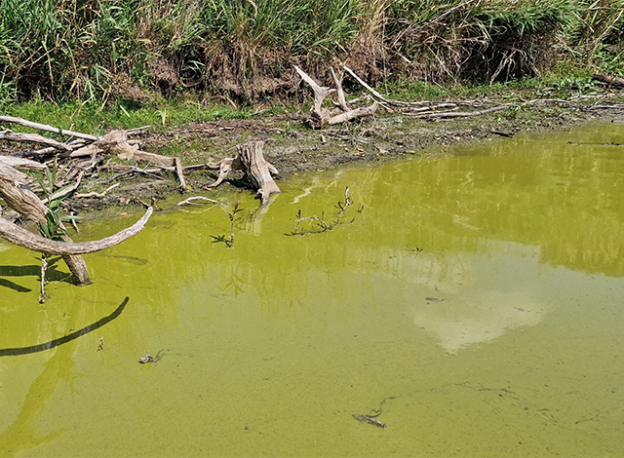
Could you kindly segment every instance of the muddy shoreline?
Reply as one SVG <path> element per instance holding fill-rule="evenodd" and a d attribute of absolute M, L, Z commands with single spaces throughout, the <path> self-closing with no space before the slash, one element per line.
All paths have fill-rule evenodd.
<path fill-rule="evenodd" d="M 165 132 L 148 132 L 141 134 L 142 150 L 155 153 L 180 157 L 184 166 L 203 164 L 236 155 L 236 146 L 251 140 L 265 141 L 264 157 L 279 170 L 278 183 L 294 173 L 326 169 L 346 164 L 386 162 L 405 158 L 448 154 L 451 146 L 474 145 L 523 133 L 563 130 L 589 122 L 609 122 L 624 123 L 624 111 L 610 110 L 599 113 L 555 108 L 522 110 L 512 116 L 493 114 L 473 118 L 432 121 L 411 118 L 405 115 L 392 115 L 367 119 L 344 127 L 313 130 L 305 126 L 305 115 L 278 115 L 270 118 L 194 123 Z M 93 198 L 70 198 L 66 200 L 68 211 L 83 212 L 113 206 L 140 206 L 151 198 L 164 199 L 181 193 L 175 175 L 165 172 L 159 177 L 130 174 L 111 181 L 114 174 L 99 172 L 82 183 L 77 193 L 103 192 L 113 184 L 120 183 L 103 197 Z M 183 195 L 199 194 L 223 198 L 240 189 L 240 177 L 234 176 L 215 190 L 205 188 L 216 179 L 216 171 L 199 170 L 186 172 L 185 177 L 190 190 Z"/>

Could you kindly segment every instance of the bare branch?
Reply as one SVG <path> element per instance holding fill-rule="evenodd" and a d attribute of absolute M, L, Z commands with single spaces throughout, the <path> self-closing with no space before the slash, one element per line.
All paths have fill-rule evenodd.
<path fill-rule="evenodd" d="M 67 130 L 63 130 L 63 129 L 33 122 L 21 118 L 6 116 L 0 116 L 0 122 L 14 123 L 22 126 L 27 127 L 34 129 L 39 130 L 55 133 L 67 136 L 81 138 L 87 140 L 94 141 L 98 140 L 98 137 L 91 135 L 81 133 Z"/>
<path fill-rule="evenodd" d="M 58 242 L 34 234 L 0 217 L 0 237 L 12 243 L 30 250 L 53 255 L 78 255 L 100 251 L 113 247 L 132 237 L 141 231 L 152 214 L 153 208 L 149 207 L 143 217 L 132 226 L 112 236 L 97 241 L 77 243 L 71 242 Z"/>

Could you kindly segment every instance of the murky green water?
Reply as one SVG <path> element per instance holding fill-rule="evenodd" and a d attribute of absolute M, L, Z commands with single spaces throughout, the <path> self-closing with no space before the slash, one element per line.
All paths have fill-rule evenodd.
<path fill-rule="evenodd" d="M 197 207 L 155 215 L 141 235 L 105 253 L 86 256 L 95 284 L 81 289 L 63 282 L 65 265 L 50 272 L 49 303 L 38 305 L 38 266 L 34 254 L 0 243 L 0 456 L 622 456 L 624 444 L 624 155 L 623 147 L 570 145 L 566 142 L 624 142 L 624 126 L 599 125 L 564 134 L 524 137 L 451 156 L 296 176 L 280 184 L 284 190 L 265 214 L 252 212 L 259 204 L 246 193 L 239 194 L 244 210 L 232 250 L 210 237 L 229 233 L 229 222 L 219 207 Z M 347 184 L 354 203 L 342 221 L 356 220 L 324 233 L 292 237 L 296 211 L 332 220 Z M 86 223 L 82 239 L 102 237 L 132 223 L 138 215 L 116 216 L 111 221 Z M 388 426 L 385 430 L 353 419 L 352 414 L 373 415 Z M 94 323 L 101 327 L 74 340 L 58 341 Z M 59 345 L 48 350 L 16 355 L 46 341 Z M 138 364 L 145 352 L 163 357 L 155 364 Z"/>

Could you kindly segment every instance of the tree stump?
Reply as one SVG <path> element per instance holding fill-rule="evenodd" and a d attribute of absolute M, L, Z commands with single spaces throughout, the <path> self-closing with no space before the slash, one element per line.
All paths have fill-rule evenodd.
<path fill-rule="evenodd" d="M 263 158 L 263 151 L 264 142 L 260 141 L 255 141 L 240 145 L 237 147 L 239 155 L 235 158 L 227 158 L 223 159 L 217 163 L 210 163 L 205 166 L 210 169 L 219 170 L 219 174 L 218 178 L 210 187 L 216 187 L 226 178 L 230 171 L 235 171 L 239 170 L 245 173 L 245 178 L 257 192 L 261 199 L 262 205 L 266 205 L 269 201 L 269 195 L 282 192 L 273 179 L 271 174 L 278 175 L 278 170 Z"/>

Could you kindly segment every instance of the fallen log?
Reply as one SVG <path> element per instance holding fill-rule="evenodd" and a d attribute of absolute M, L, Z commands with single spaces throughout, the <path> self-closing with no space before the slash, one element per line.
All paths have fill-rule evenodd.
<path fill-rule="evenodd" d="M 411 117 L 418 118 L 452 118 L 467 117 L 478 116 L 486 114 L 503 110 L 509 108 L 512 104 L 505 104 L 481 110 L 476 111 L 462 112 L 453 111 L 451 110 L 443 112 L 436 112 L 414 115 Z"/>
<path fill-rule="evenodd" d="M 275 167 L 264 159 L 262 150 L 264 145 L 263 141 L 256 141 L 237 146 L 239 156 L 235 158 L 227 158 L 223 159 L 217 163 L 209 163 L 204 166 L 209 169 L 219 170 L 219 175 L 216 181 L 207 187 L 212 188 L 220 185 L 230 172 L 239 170 L 244 172 L 246 178 L 257 191 L 258 195 L 261 197 L 262 205 L 266 205 L 269 201 L 269 195 L 282 192 L 270 174 L 278 175 L 278 171 Z"/>
<path fill-rule="evenodd" d="M 50 255 L 75 256 L 104 250 L 117 245 L 139 233 L 143 229 L 153 212 L 153 208 L 149 207 L 143 217 L 132 226 L 117 233 L 112 236 L 97 241 L 76 243 L 72 242 L 59 242 L 48 239 L 32 233 L 0 217 L 0 237 L 14 244 L 28 249 L 34 251 Z"/>
<path fill-rule="evenodd" d="M 157 154 L 141 151 L 135 148 L 128 143 L 126 131 L 114 130 L 109 133 L 96 143 L 96 147 L 100 148 L 107 151 L 111 151 L 117 154 L 119 158 L 127 160 L 132 160 L 148 162 L 168 169 L 173 168 L 176 172 L 180 183 L 180 187 L 183 191 L 187 189 L 181 165 L 179 158 L 162 156 Z"/>

